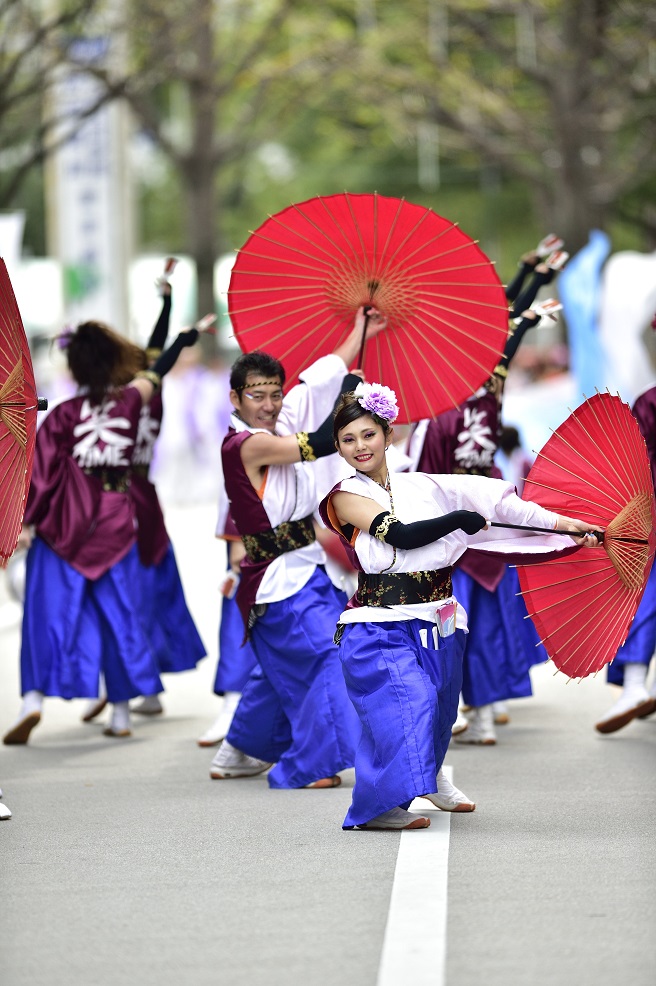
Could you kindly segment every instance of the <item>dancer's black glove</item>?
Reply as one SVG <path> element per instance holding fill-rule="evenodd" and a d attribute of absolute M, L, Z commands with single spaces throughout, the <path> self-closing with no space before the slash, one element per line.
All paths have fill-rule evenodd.
<path fill-rule="evenodd" d="M 163 295 L 161 312 L 149 339 L 146 350 L 148 355 L 154 359 L 158 357 L 164 348 L 168 334 L 172 302 L 171 293 Z"/>
<path fill-rule="evenodd" d="M 183 348 L 189 347 L 195 344 L 199 337 L 199 331 L 195 327 L 179 333 L 171 346 L 162 353 L 151 367 L 150 371 L 161 378 L 173 368 Z"/>
<path fill-rule="evenodd" d="M 370 525 L 369 534 L 397 548 L 411 549 L 425 546 L 457 530 L 462 530 L 467 534 L 472 535 L 483 529 L 487 522 L 485 518 L 475 511 L 460 510 L 451 512 L 440 517 L 403 524 L 387 511 L 379 513 Z"/>
<path fill-rule="evenodd" d="M 333 422 L 335 409 L 339 400 L 343 394 L 354 390 L 361 381 L 360 377 L 354 374 L 347 374 L 343 379 L 339 395 L 329 415 L 313 433 L 297 432 L 297 439 L 302 461 L 313 461 L 336 452 L 333 434 Z"/>

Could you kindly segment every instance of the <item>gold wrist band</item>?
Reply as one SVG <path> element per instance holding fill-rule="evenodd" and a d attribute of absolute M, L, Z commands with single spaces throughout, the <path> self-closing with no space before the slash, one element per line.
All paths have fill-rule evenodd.
<path fill-rule="evenodd" d="M 161 390 L 161 377 L 155 371 L 149 370 L 143 370 L 136 373 L 136 378 L 140 379 L 144 379 L 150 382 L 157 393 Z"/>
<path fill-rule="evenodd" d="M 309 434 L 306 432 L 295 433 L 301 456 L 301 460 L 307 462 L 316 461 L 316 457 L 313 449 L 309 441 Z"/>
<path fill-rule="evenodd" d="M 397 518 L 391 513 L 387 513 L 381 522 L 376 528 L 374 533 L 374 537 L 379 540 L 384 542 L 391 526 L 397 522 Z"/>

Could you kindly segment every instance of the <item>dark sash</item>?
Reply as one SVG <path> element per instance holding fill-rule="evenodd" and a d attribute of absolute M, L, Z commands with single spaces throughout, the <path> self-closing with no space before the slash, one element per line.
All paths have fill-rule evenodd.
<path fill-rule="evenodd" d="M 408 605 L 442 601 L 452 596 L 451 566 L 439 570 L 402 573 L 358 573 L 358 587 L 355 598 L 357 603 L 362 606 L 387 607 L 398 605 Z"/>
<path fill-rule="evenodd" d="M 126 493 L 130 489 L 131 475 L 131 469 L 124 469 L 100 467 L 89 467 L 84 469 L 85 474 L 94 477 L 100 481 L 103 491 L 108 492 L 115 492 Z"/>

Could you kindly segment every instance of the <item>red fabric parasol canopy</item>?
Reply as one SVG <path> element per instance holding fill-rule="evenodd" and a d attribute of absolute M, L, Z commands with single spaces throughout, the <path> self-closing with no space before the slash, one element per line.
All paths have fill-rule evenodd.
<path fill-rule="evenodd" d="M 554 433 L 539 454 L 527 478 L 522 496 L 555 511 L 606 529 L 603 548 L 582 549 L 573 555 L 543 564 L 518 567 L 522 596 L 548 653 L 557 668 L 571 677 L 584 677 L 610 663 L 625 640 L 650 571 L 656 549 L 654 490 L 646 445 L 629 407 L 619 398 L 605 392 L 585 401 Z"/>
<path fill-rule="evenodd" d="M 28 343 L 5 263 L 0 258 L 0 566 L 5 567 L 15 548 L 21 529 L 31 475 L 36 434 L 37 398 Z"/>
<path fill-rule="evenodd" d="M 477 245 L 456 224 L 419 205 L 374 194 L 352 195 L 345 193 L 297 203 L 270 217 L 249 239 L 237 255 L 228 292 L 229 315 L 242 351 L 267 350 L 284 363 L 290 385 L 296 381 L 299 372 L 320 356 L 333 351 L 349 335 L 358 307 L 372 304 L 388 318 L 388 328 L 368 344 L 362 365 L 367 379 L 394 388 L 400 405 L 399 424 L 435 415 L 466 400 L 494 371 L 508 335 L 508 303 L 494 266 Z"/>

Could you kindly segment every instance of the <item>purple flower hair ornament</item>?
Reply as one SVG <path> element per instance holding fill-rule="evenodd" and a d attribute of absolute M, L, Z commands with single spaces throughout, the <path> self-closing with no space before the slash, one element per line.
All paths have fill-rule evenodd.
<path fill-rule="evenodd" d="M 63 351 L 63 350 L 67 349 L 70 344 L 73 335 L 75 331 L 75 327 L 69 324 L 70 325 L 65 326 L 64 330 L 55 337 L 56 339 L 58 348 Z"/>
<path fill-rule="evenodd" d="M 353 393 L 362 407 L 366 410 L 391 424 L 397 418 L 399 411 L 395 392 L 388 387 L 375 383 L 359 383 Z"/>

